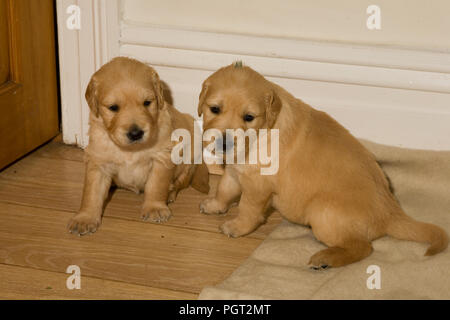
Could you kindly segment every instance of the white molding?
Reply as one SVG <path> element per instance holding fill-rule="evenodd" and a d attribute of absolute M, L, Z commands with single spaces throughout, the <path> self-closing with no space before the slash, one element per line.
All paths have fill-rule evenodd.
<path fill-rule="evenodd" d="M 302 41 L 293 39 L 273 38 L 172 29 L 124 24 L 122 28 L 121 40 L 121 55 L 134 55 L 152 64 L 207 70 L 213 70 L 239 59 L 256 68 L 266 76 L 333 82 L 385 87 L 450 93 L 450 54 L 368 46 L 359 46 L 346 44 Z"/>
<path fill-rule="evenodd" d="M 212 71 L 238 60 L 243 60 L 245 64 L 251 66 L 266 76 L 294 79 L 331 82 L 403 89 L 450 93 L 450 73 L 441 73 L 399 69 L 395 69 L 367 66 L 309 61 L 289 59 L 221 53 L 180 49 L 166 48 L 137 45 L 123 44 L 120 51 L 122 55 L 133 56 L 150 64 Z"/>
<path fill-rule="evenodd" d="M 63 141 L 68 144 L 75 144 L 84 148 L 88 143 L 87 133 L 88 129 L 89 109 L 84 98 L 84 91 L 92 74 L 106 62 L 119 53 L 119 17 L 118 0 L 57 0 L 57 10 L 58 32 L 60 75 L 61 106 Z M 68 17 L 66 10 L 69 5 L 78 5 L 81 10 L 81 30 L 69 30 L 66 26 L 66 21 Z"/>
<path fill-rule="evenodd" d="M 120 55 L 135 57 L 155 67 L 163 81 L 167 83 L 171 90 L 175 106 L 182 111 L 195 115 L 202 81 L 215 70 L 236 60 L 241 60 L 316 108 L 328 112 L 356 136 L 391 145 L 414 148 L 441 150 L 450 150 L 450 54 L 399 49 L 303 41 L 205 32 L 122 24 Z"/>
<path fill-rule="evenodd" d="M 281 58 L 334 63 L 376 66 L 390 68 L 445 72 L 450 72 L 450 54 L 444 53 L 371 46 L 325 42 L 317 42 L 283 38 L 263 37 L 244 35 L 206 32 L 159 27 L 143 26 L 124 23 L 122 27 L 121 42 L 125 44 L 134 44 L 151 46 L 215 52 Z"/>

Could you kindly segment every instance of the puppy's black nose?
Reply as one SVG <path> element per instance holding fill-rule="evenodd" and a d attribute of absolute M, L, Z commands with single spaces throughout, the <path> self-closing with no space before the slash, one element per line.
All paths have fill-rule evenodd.
<path fill-rule="evenodd" d="M 222 142 L 223 142 L 222 150 L 225 154 L 227 150 L 227 143 L 226 138 L 224 135 Z"/>
<path fill-rule="evenodd" d="M 144 131 L 137 126 L 135 125 L 133 125 L 129 130 L 127 134 L 127 138 L 128 137 L 130 141 L 135 141 L 139 140 L 143 137 L 144 133 Z"/>

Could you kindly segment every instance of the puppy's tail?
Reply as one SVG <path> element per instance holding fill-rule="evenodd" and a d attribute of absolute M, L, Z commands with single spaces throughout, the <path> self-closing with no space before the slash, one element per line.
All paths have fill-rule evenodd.
<path fill-rule="evenodd" d="M 428 243 L 430 244 L 425 254 L 427 256 L 434 255 L 446 249 L 448 245 L 448 236 L 445 231 L 441 228 L 432 224 L 420 222 L 413 219 L 408 216 L 402 211 L 400 211 L 392 217 L 387 229 L 387 234 L 395 238 L 403 240 L 409 240 Z"/>
<path fill-rule="evenodd" d="M 196 165 L 194 174 L 191 182 L 191 186 L 195 189 L 203 193 L 209 194 L 209 188 L 210 190 L 209 181 L 209 172 L 207 167 L 205 163 L 200 163 L 202 164 Z"/>

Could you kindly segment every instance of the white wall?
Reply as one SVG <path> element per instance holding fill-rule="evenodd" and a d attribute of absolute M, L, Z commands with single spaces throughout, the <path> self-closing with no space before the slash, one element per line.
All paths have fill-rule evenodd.
<path fill-rule="evenodd" d="M 123 0 L 123 17 L 126 21 L 148 25 L 168 26 L 206 31 L 301 39 L 376 45 L 398 46 L 419 49 L 450 52 L 450 1 L 446 0 L 282 0 L 278 1 L 270 0 L 164 0 Z M 377 5 L 381 8 L 382 26 L 381 30 L 371 31 L 366 28 L 367 9 L 368 5 Z"/>
<path fill-rule="evenodd" d="M 84 100 L 84 91 L 91 74 L 108 60 L 117 55 L 134 57 L 153 66 L 170 88 L 175 107 L 196 116 L 197 103 L 202 81 L 221 66 L 240 60 L 316 108 L 328 112 L 351 131 L 355 136 L 390 145 L 427 149 L 450 149 L 450 38 L 448 34 L 450 22 L 446 15 L 450 12 L 450 1 L 446 0 L 310 0 L 239 0 L 164 0 L 58 0 L 58 28 L 60 53 L 63 136 L 65 142 L 86 146 L 89 110 Z M 82 10 L 82 28 L 78 31 L 65 29 L 66 9 L 69 4 L 79 4 Z M 366 27 L 366 8 L 370 3 L 381 6 L 381 30 L 369 31 Z"/>
<path fill-rule="evenodd" d="M 428 149 L 450 149 L 450 38 L 447 32 L 450 28 L 450 19 L 446 18 L 450 10 L 450 0 L 422 0 L 284 0 L 280 1 L 266 0 L 192 0 L 188 1 L 166 0 L 121 0 L 121 39 L 120 54 L 137 58 L 155 67 L 170 88 L 177 108 L 196 116 L 197 101 L 202 81 L 217 68 L 240 59 L 270 79 L 285 87 L 292 93 L 318 109 L 326 111 L 349 129 L 355 136 L 391 145 Z M 377 4 L 381 9 L 381 30 L 368 30 L 366 26 L 367 6 Z"/>

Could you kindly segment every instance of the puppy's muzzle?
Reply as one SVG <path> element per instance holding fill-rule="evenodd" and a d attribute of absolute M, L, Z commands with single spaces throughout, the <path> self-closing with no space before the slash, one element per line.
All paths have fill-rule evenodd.
<path fill-rule="evenodd" d="M 126 134 L 131 143 L 132 142 L 135 142 L 141 140 L 144 135 L 144 131 L 136 125 L 132 125 Z"/>

